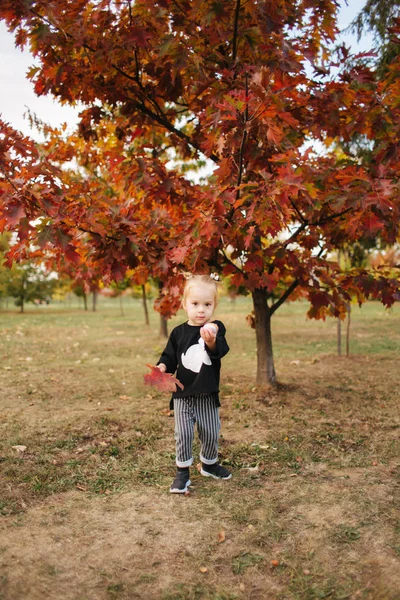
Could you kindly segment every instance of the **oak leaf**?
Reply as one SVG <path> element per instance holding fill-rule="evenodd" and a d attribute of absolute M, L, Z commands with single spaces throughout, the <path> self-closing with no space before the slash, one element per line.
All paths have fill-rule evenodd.
<path fill-rule="evenodd" d="M 163 392 L 175 392 L 178 386 L 181 390 L 185 389 L 182 383 L 172 375 L 168 373 L 164 373 L 157 367 L 151 365 L 147 365 L 152 371 L 148 374 L 144 375 L 144 381 L 146 385 L 150 385 L 154 387 Z"/>

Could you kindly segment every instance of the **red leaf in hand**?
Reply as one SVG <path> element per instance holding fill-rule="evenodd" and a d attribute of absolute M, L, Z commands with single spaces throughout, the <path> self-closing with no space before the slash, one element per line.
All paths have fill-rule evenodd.
<path fill-rule="evenodd" d="M 145 384 L 150 385 L 158 389 L 163 392 L 175 392 L 178 387 L 183 390 L 184 386 L 172 375 L 167 373 L 163 373 L 159 368 L 150 365 L 146 365 L 151 369 L 151 373 L 144 375 L 144 380 Z"/>

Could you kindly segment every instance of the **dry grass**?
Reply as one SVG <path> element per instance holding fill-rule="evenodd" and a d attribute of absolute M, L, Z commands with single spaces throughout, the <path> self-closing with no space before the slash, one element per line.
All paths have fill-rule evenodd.
<path fill-rule="evenodd" d="M 162 348 L 155 314 L 149 331 L 143 326 L 140 306 L 132 302 L 123 318 L 115 306 L 104 304 L 97 313 L 49 308 L 32 310 L 24 316 L 9 312 L 0 314 L 0 515 L 0 598 L 6 600 L 38 599 L 97 600 L 142 598 L 152 600 L 315 600 L 319 598 L 385 600 L 400 600 L 399 393 L 400 316 L 397 307 L 389 314 L 376 304 L 353 310 L 351 358 L 336 357 L 335 324 L 306 322 L 304 305 L 289 305 L 278 312 L 274 324 L 276 364 L 281 386 L 262 394 L 254 388 L 255 366 L 254 332 L 246 327 L 244 317 L 250 310 L 249 299 L 240 299 L 235 306 L 222 302 L 218 316 L 226 323 L 231 350 L 223 364 L 221 455 L 235 475 L 229 482 L 213 482 L 192 472 L 193 492 L 189 497 L 174 497 L 167 492 L 174 469 L 173 422 L 167 411 L 168 400 L 142 384 L 145 364 L 154 362 Z M 12 446 L 27 446 L 22 453 Z"/>

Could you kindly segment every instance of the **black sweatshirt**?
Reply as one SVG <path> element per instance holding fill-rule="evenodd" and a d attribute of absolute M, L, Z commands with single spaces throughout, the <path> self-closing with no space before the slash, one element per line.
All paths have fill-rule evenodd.
<path fill-rule="evenodd" d="M 227 354 L 229 350 L 225 337 L 226 328 L 221 321 L 214 321 L 218 328 L 215 353 L 211 352 L 200 335 L 201 326 L 192 326 L 186 322 L 174 328 L 171 333 L 167 344 L 157 364 L 162 363 L 166 365 L 167 372 L 172 374 L 176 373 L 176 377 L 184 386 L 183 391 L 179 388 L 172 395 L 170 406 L 173 409 L 173 399 L 202 394 L 215 396 L 217 406 L 220 406 L 218 395 L 221 363 L 221 358 Z"/>

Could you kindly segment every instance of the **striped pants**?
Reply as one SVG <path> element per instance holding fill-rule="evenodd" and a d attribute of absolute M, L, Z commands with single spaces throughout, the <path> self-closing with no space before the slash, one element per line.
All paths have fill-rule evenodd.
<path fill-rule="evenodd" d="M 200 459 L 205 464 L 215 464 L 218 459 L 218 442 L 220 426 L 219 408 L 216 406 L 215 397 L 207 395 L 174 398 L 175 431 L 176 449 L 176 463 L 178 467 L 189 467 L 193 462 L 193 453 L 194 427 L 197 422 L 197 429 L 201 445 Z"/>

